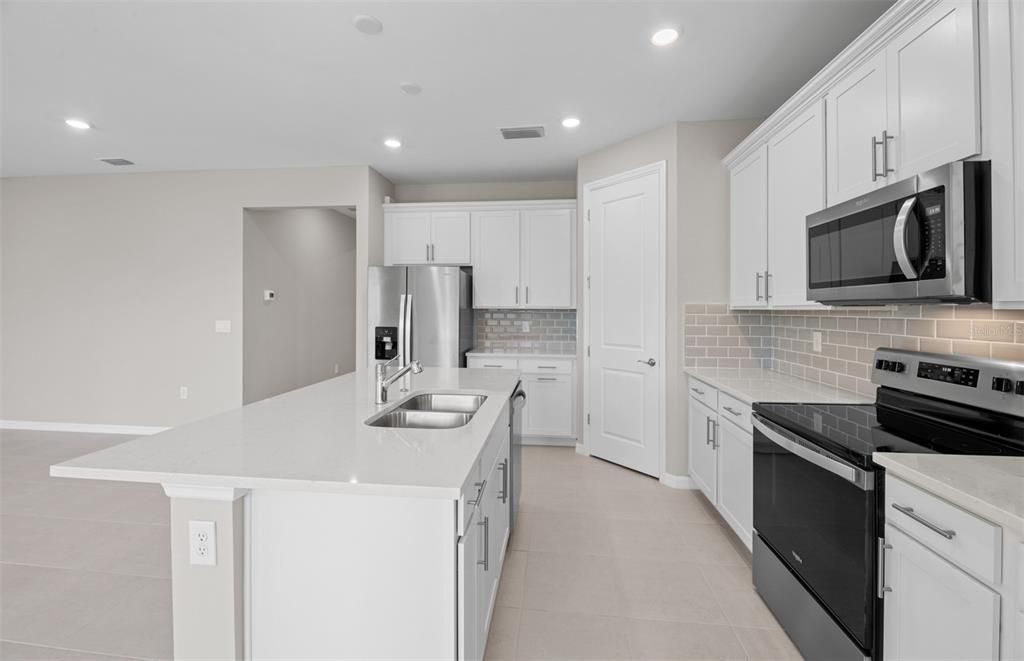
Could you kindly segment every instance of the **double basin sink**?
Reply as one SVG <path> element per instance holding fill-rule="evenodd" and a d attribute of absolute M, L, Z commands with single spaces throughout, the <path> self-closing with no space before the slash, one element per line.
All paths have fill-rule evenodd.
<path fill-rule="evenodd" d="M 372 427 L 434 429 L 451 429 L 461 427 L 467 424 L 487 399 L 484 395 L 439 393 L 424 393 L 410 397 L 391 408 L 370 418 L 365 424 Z"/>

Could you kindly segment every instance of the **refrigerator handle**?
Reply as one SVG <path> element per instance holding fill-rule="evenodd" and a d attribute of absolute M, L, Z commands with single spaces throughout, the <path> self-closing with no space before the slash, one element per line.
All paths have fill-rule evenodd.
<path fill-rule="evenodd" d="M 402 346 L 402 360 L 400 361 L 403 367 L 409 364 L 412 359 L 412 328 L 413 320 L 412 316 L 413 298 L 412 294 L 408 294 L 403 296 L 404 300 L 401 318 L 403 319 L 400 331 Z"/>
<path fill-rule="evenodd" d="M 397 340 L 398 344 L 399 360 L 399 366 L 404 367 L 407 359 L 406 344 L 407 312 L 406 294 L 401 294 L 400 299 L 398 336 Z"/>

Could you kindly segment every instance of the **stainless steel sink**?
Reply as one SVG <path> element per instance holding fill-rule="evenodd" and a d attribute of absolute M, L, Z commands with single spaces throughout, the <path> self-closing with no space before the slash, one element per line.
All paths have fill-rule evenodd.
<path fill-rule="evenodd" d="M 399 407 L 369 419 L 365 424 L 374 427 L 435 429 L 446 429 L 457 428 L 465 425 L 473 418 L 473 413 L 462 412 L 440 411 L 409 410 Z"/>
<path fill-rule="evenodd" d="M 449 393 L 422 393 L 409 398 L 367 420 L 365 424 L 375 427 L 437 429 L 449 429 L 465 426 L 488 398 L 484 395 Z"/>
<path fill-rule="evenodd" d="M 398 405 L 398 409 L 413 411 L 427 411 L 474 414 L 488 398 L 484 395 L 435 393 L 426 393 L 411 397 Z"/>

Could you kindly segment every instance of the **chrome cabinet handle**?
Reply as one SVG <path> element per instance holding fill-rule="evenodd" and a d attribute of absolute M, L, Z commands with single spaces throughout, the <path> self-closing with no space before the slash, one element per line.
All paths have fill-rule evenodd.
<path fill-rule="evenodd" d="M 525 304 L 529 304 L 529 287 L 528 284 L 525 288 Z"/>
<path fill-rule="evenodd" d="M 484 556 L 482 560 L 478 560 L 477 564 L 482 565 L 485 571 L 489 571 L 489 517 L 485 516 L 483 521 L 476 524 L 484 528 L 483 542 L 484 540 Z"/>
<path fill-rule="evenodd" d="M 691 387 L 691 391 L 692 391 L 701 396 L 705 395 L 705 391 L 699 389 L 695 387 Z"/>
<path fill-rule="evenodd" d="M 426 245 L 425 243 L 426 257 L 426 261 L 429 262 L 430 260 L 430 245 L 428 242 Z"/>
<path fill-rule="evenodd" d="M 770 279 L 773 275 L 768 271 L 766 269 L 764 278 L 765 286 L 765 291 L 764 296 L 766 302 L 771 298 L 770 289 Z"/>
<path fill-rule="evenodd" d="M 555 377 L 537 377 L 537 381 L 551 382 L 559 380 Z"/>
<path fill-rule="evenodd" d="M 515 304 L 519 305 L 519 286 L 515 286 Z"/>
<path fill-rule="evenodd" d="M 655 359 L 654 358 L 650 358 L 646 360 L 637 360 L 636 362 L 641 364 L 645 364 L 651 367 L 653 367 L 657 364 Z"/>
<path fill-rule="evenodd" d="M 879 175 L 877 169 L 877 150 L 879 143 L 876 137 L 872 135 L 871 138 L 871 146 L 872 154 L 871 158 L 872 164 L 872 182 L 876 182 Z"/>
<path fill-rule="evenodd" d="M 888 141 L 894 140 L 895 136 L 889 135 L 887 130 L 883 130 L 881 143 L 882 149 L 882 169 L 883 171 L 882 176 L 886 177 L 890 174 L 895 172 L 895 169 L 889 167 L 888 147 Z"/>
<path fill-rule="evenodd" d="M 728 406 L 723 406 L 723 409 L 733 415 L 738 417 L 743 415 L 743 414 L 735 410 Z"/>
<path fill-rule="evenodd" d="M 490 364 L 484 364 L 483 366 L 486 368 L 500 368 L 504 367 L 502 365 Z"/>
<path fill-rule="evenodd" d="M 761 285 L 761 280 L 764 275 L 760 272 L 755 273 L 755 287 L 756 301 L 761 301 L 762 297 L 760 289 Z"/>
<path fill-rule="evenodd" d="M 537 368 L 540 369 L 557 369 L 557 366 L 538 365 Z"/>
<path fill-rule="evenodd" d="M 479 504 L 483 493 L 486 487 L 487 480 L 480 482 L 475 482 L 474 484 L 478 489 L 477 497 L 472 500 L 467 500 L 467 505 L 474 506 Z"/>
<path fill-rule="evenodd" d="M 916 201 L 916 196 L 905 200 L 898 214 L 893 231 L 893 245 L 894 253 L 901 271 L 908 280 L 914 280 L 918 278 L 918 274 L 912 263 L 907 250 L 906 237 L 906 228 Z"/>
<path fill-rule="evenodd" d="M 502 485 L 498 497 L 503 504 L 507 502 L 508 484 L 508 460 L 506 459 L 499 464 L 498 468 L 502 473 Z"/>
<path fill-rule="evenodd" d="M 877 542 L 878 551 L 877 554 L 878 561 L 877 574 L 877 597 L 881 599 L 889 592 L 892 592 L 892 588 L 885 585 L 885 551 L 892 549 L 891 545 L 886 544 L 884 538 L 878 537 Z"/>
<path fill-rule="evenodd" d="M 714 440 L 712 436 L 712 432 L 714 423 L 710 417 L 706 417 L 706 444 L 712 445 L 714 448 Z"/>
<path fill-rule="evenodd" d="M 893 503 L 892 507 L 898 511 L 906 515 L 917 522 L 948 540 L 952 540 L 956 536 L 956 532 L 951 529 L 945 529 L 920 516 L 915 512 L 914 508 Z"/>

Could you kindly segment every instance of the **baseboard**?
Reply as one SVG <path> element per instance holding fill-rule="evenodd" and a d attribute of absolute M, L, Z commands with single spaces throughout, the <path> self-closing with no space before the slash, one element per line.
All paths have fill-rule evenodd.
<path fill-rule="evenodd" d="M 522 441 L 522 445 L 544 446 L 573 447 L 576 443 L 576 439 L 570 438 L 549 437 L 535 436 L 523 436 Z"/>
<path fill-rule="evenodd" d="M 587 451 L 582 442 L 577 442 L 575 445 L 575 449 L 576 453 L 580 455 L 589 457 L 590 453 Z"/>
<path fill-rule="evenodd" d="M 660 483 L 672 488 L 677 489 L 693 490 L 698 488 L 690 476 L 683 476 L 675 475 L 665 472 L 659 479 Z"/>
<path fill-rule="evenodd" d="M 15 420 L 0 420 L 0 429 L 17 430 L 64 432 L 69 432 L 103 434 L 119 434 L 137 436 L 154 434 L 170 429 L 168 427 L 129 425 L 118 425 L 79 423 L 47 422 Z"/>

